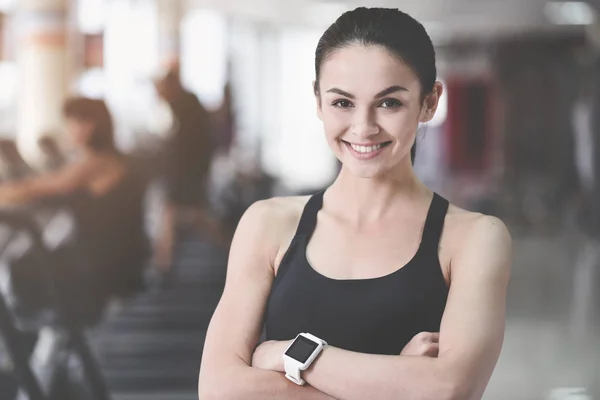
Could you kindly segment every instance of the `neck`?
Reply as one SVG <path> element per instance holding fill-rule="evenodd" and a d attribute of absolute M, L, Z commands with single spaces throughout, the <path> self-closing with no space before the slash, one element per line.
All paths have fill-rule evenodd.
<path fill-rule="evenodd" d="M 391 171 L 382 176 L 371 178 L 360 178 L 343 167 L 338 177 L 328 191 L 328 195 L 332 197 L 334 204 L 338 204 L 338 212 L 343 213 L 345 217 L 360 225 L 378 221 L 393 214 L 397 214 L 407 210 L 414 210 L 414 205 L 420 204 L 431 197 L 431 192 L 420 181 L 415 175 L 409 157 Z"/>

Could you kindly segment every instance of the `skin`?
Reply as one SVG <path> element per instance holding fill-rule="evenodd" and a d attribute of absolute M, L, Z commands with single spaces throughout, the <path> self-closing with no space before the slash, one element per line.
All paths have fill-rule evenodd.
<path fill-rule="evenodd" d="M 68 118 L 66 126 L 71 145 L 80 152 L 79 160 L 53 173 L 19 182 L 0 185 L 0 205 L 17 205 L 59 195 L 69 194 L 81 188 L 85 188 L 94 195 L 100 196 L 106 193 L 120 181 L 125 172 L 124 165 L 117 155 L 113 154 L 96 152 L 87 145 L 94 128 L 93 123 L 86 121 Z"/>
<path fill-rule="evenodd" d="M 439 334 L 425 332 L 416 336 L 398 356 L 362 354 L 328 346 L 303 375 L 308 384 L 300 388 L 284 378 L 282 354 L 292 341 L 266 342 L 255 348 L 261 331 L 266 302 L 280 262 L 292 239 L 307 197 L 288 197 L 261 201 L 249 208 L 239 225 L 233 241 L 225 290 L 208 329 L 199 381 L 200 399 L 330 398 L 343 399 L 480 399 L 498 360 L 504 336 L 506 288 L 510 272 L 511 239 L 504 224 L 496 218 L 466 211 L 451 205 L 447 214 L 439 250 L 442 272 L 450 291 Z M 355 46 L 337 50 L 322 66 L 316 111 L 323 122 L 328 145 L 344 165 L 338 177 L 325 194 L 317 225 L 307 248 L 307 257 L 312 267 L 322 274 L 335 279 L 358 279 L 378 277 L 391 273 L 410 260 L 419 246 L 420 235 L 433 194 L 415 176 L 409 159 L 419 122 L 428 122 L 434 115 L 442 88 L 439 83 L 424 95 L 419 80 L 412 70 L 382 48 Z M 391 142 L 377 157 L 367 160 L 356 158 L 344 142 L 367 145 L 384 142 Z M 385 95 L 378 96 L 389 87 L 403 87 Z"/>

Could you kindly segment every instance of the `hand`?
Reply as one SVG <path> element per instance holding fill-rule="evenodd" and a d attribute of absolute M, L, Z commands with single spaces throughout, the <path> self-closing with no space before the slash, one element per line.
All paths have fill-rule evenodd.
<path fill-rule="evenodd" d="M 423 356 L 437 358 L 439 351 L 439 332 L 432 333 L 430 332 L 422 332 L 414 336 L 409 343 L 405 346 L 400 355 L 405 356 Z"/>
<path fill-rule="evenodd" d="M 8 183 L 0 184 L 0 204 L 5 205 L 13 205 L 17 204 L 21 202 L 25 199 L 27 185 L 23 182 L 19 183 Z"/>
<path fill-rule="evenodd" d="M 267 341 L 260 344 L 255 350 L 252 359 L 252 367 L 278 372 L 285 372 L 283 360 L 283 354 L 288 346 L 292 343 L 293 339 L 288 341 Z"/>
<path fill-rule="evenodd" d="M 12 205 L 20 199 L 20 192 L 12 186 L 6 185 L 2 185 L 4 186 L 0 186 L 0 205 L 3 206 Z"/>

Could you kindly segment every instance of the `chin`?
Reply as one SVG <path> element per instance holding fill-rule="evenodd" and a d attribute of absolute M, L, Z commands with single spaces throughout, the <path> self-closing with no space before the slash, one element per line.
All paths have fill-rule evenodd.
<path fill-rule="evenodd" d="M 388 169 L 383 167 L 382 165 L 357 165 L 355 160 L 342 160 L 344 167 L 349 173 L 358 178 L 367 179 L 372 179 L 380 177 L 384 175 L 388 172 Z"/>

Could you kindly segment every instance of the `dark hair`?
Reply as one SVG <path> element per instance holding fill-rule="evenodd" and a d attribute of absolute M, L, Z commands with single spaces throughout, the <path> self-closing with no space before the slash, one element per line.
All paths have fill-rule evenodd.
<path fill-rule="evenodd" d="M 116 151 L 114 140 L 114 134 L 112 118 L 106 103 L 102 100 L 83 97 L 75 97 L 67 100 L 64 105 L 63 110 L 65 117 L 83 121 L 90 122 L 95 126 L 87 145 L 96 151 L 107 152 Z"/>
<path fill-rule="evenodd" d="M 342 14 L 325 32 L 320 39 L 316 48 L 315 61 L 316 78 L 314 90 L 315 94 L 319 95 L 319 85 L 320 71 L 323 64 L 336 50 L 353 45 L 374 46 L 380 46 L 399 59 L 413 70 L 419 79 L 421 86 L 421 101 L 433 90 L 437 75 L 435 50 L 432 42 L 423 25 L 407 14 L 397 9 L 383 8 L 370 8 L 360 7 Z M 414 163 L 416 151 L 416 140 L 411 149 L 411 159 Z"/>

